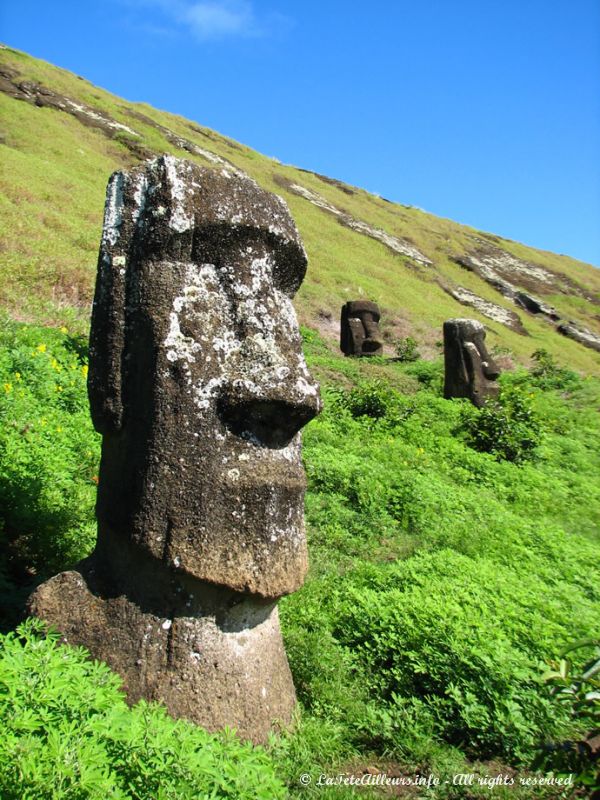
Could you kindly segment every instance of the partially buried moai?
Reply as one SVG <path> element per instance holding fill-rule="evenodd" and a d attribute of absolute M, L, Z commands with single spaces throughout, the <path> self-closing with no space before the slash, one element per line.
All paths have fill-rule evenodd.
<path fill-rule="evenodd" d="M 383 353 L 383 343 L 379 329 L 380 312 L 378 306 L 374 302 L 362 301 L 349 301 L 344 304 L 341 313 L 340 348 L 346 356 L 364 356 L 379 355 Z"/>
<path fill-rule="evenodd" d="M 319 390 L 307 371 L 292 300 L 306 273 L 306 254 L 285 202 L 235 171 L 215 171 L 164 155 L 128 173 L 116 172 L 109 182 L 90 339 L 89 392 L 93 423 L 103 437 L 97 505 L 98 537 L 95 553 L 71 571 L 56 576 L 38 588 L 29 600 L 30 611 L 54 625 L 69 643 L 82 644 L 121 674 L 131 702 L 141 698 L 162 700 L 172 715 L 185 717 L 213 730 L 231 725 L 245 738 L 263 742 L 274 726 L 289 724 L 296 698 L 279 628 L 277 599 L 302 585 L 308 565 L 303 513 L 305 478 L 301 462 L 299 430 L 321 410 Z"/>
<path fill-rule="evenodd" d="M 497 398 L 499 391 L 499 387 L 496 381 L 500 373 L 500 369 L 489 354 L 485 344 L 485 328 L 479 321 L 468 319 L 450 319 L 443 323 L 445 373 L 444 397 L 448 399 L 466 397 L 477 407 L 482 407 L 487 400 Z"/>

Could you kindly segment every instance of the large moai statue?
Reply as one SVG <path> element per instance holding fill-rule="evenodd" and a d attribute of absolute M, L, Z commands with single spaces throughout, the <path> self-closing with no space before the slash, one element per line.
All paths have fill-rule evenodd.
<path fill-rule="evenodd" d="M 499 391 L 499 387 L 496 381 L 500 373 L 500 369 L 489 354 L 485 344 L 485 326 L 474 319 L 448 319 L 443 326 L 445 373 L 444 397 L 448 399 L 466 397 L 477 407 L 482 407 L 487 400 L 497 398 Z"/>
<path fill-rule="evenodd" d="M 341 311 L 340 348 L 346 356 L 360 356 L 381 355 L 383 351 L 383 343 L 379 328 L 380 312 L 378 306 L 372 301 L 347 301 Z"/>
<path fill-rule="evenodd" d="M 122 676 L 130 701 L 143 698 L 163 701 L 173 716 L 187 718 L 212 730 L 231 725 L 245 738 L 263 742 L 274 726 L 289 724 L 296 698 L 279 628 L 277 599 L 300 588 L 308 566 L 303 514 L 304 480 L 299 429 L 321 410 L 320 394 L 305 365 L 292 299 L 306 274 L 306 254 L 285 202 L 238 173 L 212 170 L 164 155 L 127 173 L 115 172 L 108 186 L 90 340 L 89 392 L 93 423 L 103 437 L 97 504 L 98 540 L 92 557 L 41 585 L 29 600 L 30 611 L 57 627 L 67 642 L 86 646 L 95 657 L 106 661 Z"/>

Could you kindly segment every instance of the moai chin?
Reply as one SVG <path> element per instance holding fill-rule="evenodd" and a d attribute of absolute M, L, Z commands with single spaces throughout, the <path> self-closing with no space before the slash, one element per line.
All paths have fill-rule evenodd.
<path fill-rule="evenodd" d="M 466 319 L 451 319 L 444 322 L 443 328 L 445 371 L 444 398 L 467 397 L 476 407 L 482 407 L 488 399 L 495 399 L 499 393 L 499 387 L 496 381 L 500 373 L 500 369 L 489 354 L 485 344 L 485 326 L 476 320 Z"/>
<path fill-rule="evenodd" d="M 341 312 L 340 348 L 346 356 L 360 356 L 381 355 L 383 351 L 383 344 L 379 328 L 380 312 L 378 306 L 374 302 L 362 301 L 348 301 L 343 305 Z"/>
<path fill-rule="evenodd" d="M 277 599 L 302 585 L 308 564 L 303 517 L 304 478 L 299 430 L 321 410 L 319 390 L 306 369 L 292 298 L 306 274 L 306 254 L 285 202 L 235 171 L 215 171 L 164 155 L 127 173 L 115 172 L 108 186 L 90 340 L 89 393 L 94 426 L 103 436 L 97 505 L 98 539 L 94 553 L 74 570 L 58 575 L 38 588 L 29 600 L 30 611 L 54 625 L 69 643 L 85 645 L 95 657 L 106 661 L 122 676 L 130 701 L 143 698 L 163 701 L 172 715 L 186 717 L 214 731 L 228 725 L 253 741 L 265 741 L 271 729 L 290 721 L 296 698 L 279 628 Z"/>

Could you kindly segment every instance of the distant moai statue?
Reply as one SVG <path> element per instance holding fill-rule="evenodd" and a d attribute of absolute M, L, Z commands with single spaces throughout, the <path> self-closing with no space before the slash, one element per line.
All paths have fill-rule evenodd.
<path fill-rule="evenodd" d="M 358 300 L 360 301 L 347 301 L 342 307 L 341 314 L 340 348 L 346 356 L 364 356 L 379 355 L 383 353 L 383 343 L 378 325 L 381 315 L 378 307 L 374 302 Z"/>
<path fill-rule="evenodd" d="M 130 701 L 144 698 L 162 701 L 174 717 L 185 717 L 213 731 L 231 725 L 245 738 L 264 742 L 275 724 L 289 724 L 295 703 L 295 693 L 279 627 L 277 599 L 302 585 L 308 565 L 303 513 L 305 477 L 301 461 L 300 429 L 321 410 L 319 391 L 306 368 L 292 299 L 306 274 L 307 258 L 285 202 L 234 170 L 216 171 L 165 155 L 131 171 L 114 173 L 108 186 L 90 340 L 89 392 L 93 423 L 103 437 L 97 504 L 98 538 L 94 553 L 71 571 L 56 576 L 39 587 L 29 600 L 30 612 L 53 624 L 68 642 L 86 646 L 95 657 L 106 661 L 122 676 Z"/>
<path fill-rule="evenodd" d="M 466 319 L 451 319 L 444 322 L 443 329 L 445 369 L 444 397 L 448 399 L 466 397 L 477 407 L 482 407 L 487 400 L 497 398 L 499 391 L 499 387 L 496 381 L 500 373 L 500 369 L 489 354 L 485 344 L 485 326 L 476 320 Z"/>

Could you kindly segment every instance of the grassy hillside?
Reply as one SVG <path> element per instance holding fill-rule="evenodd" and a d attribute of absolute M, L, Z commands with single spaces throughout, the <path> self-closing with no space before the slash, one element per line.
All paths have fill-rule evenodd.
<path fill-rule="evenodd" d="M 559 786 L 534 786 L 538 768 L 594 781 L 594 771 L 579 751 L 543 749 L 549 741 L 582 740 L 594 726 L 594 710 L 575 710 L 569 694 L 557 701 L 542 675 L 564 646 L 581 638 L 600 638 L 600 484 L 600 357 L 596 351 L 558 333 L 547 312 L 531 314 L 510 299 L 515 288 L 531 294 L 592 333 L 598 331 L 599 272 L 591 266 L 485 234 L 265 157 L 187 120 L 114 97 L 76 76 L 5 48 L 0 53 L 2 271 L 0 275 L 0 629 L 0 796 L 9 800 L 220 798 L 404 798 L 525 800 L 574 796 Z M 310 572 L 304 588 L 280 602 L 282 627 L 299 700 L 296 728 L 261 749 L 242 744 L 228 733 L 213 736 L 183 721 L 175 722 L 154 705 L 126 706 L 116 676 L 78 650 L 62 646 L 31 622 L 13 633 L 28 592 L 47 577 L 70 567 L 93 548 L 100 441 L 91 424 L 86 389 L 88 320 L 107 177 L 111 171 L 164 151 L 209 165 L 232 163 L 287 199 L 311 258 L 307 278 L 296 299 L 309 368 L 321 382 L 326 410 L 304 430 Z M 502 374 L 500 401 L 479 411 L 463 400 L 444 401 L 439 341 L 444 318 L 474 315 L 488 326 L 490 342 L 506 360 L 528 364 Z M 337 347 L 337 321 L 341 302 L 362 296 L 381 304 L 389 354 L 397 338 L 413 335 L 426 358 L 406 363 L 385 357 L 346 359 Z M 505 325 L 454 300 L 458 288 L 507 311 Z M 405 782 L 404 788 L 352 787 L 346 780 L 382 774 Z M 589 645 L 571 655 L 575 674 L 598 649 Z M 426 789 L 405 784 L 430 775 L 438 781 Z M 455 775 L 473 774 L 473 786 L 454 785 Z"/>
<path fill-rule="evenodd" d="M 442 361 L 405 364 L 382 359 L 356 361 L 336 355 L 315 331 L 303 330 L 309 367 L 322 379 L 326 410 L 304 433 L 304 457 L 309 484 L 306 506 L 311 571 L 304 587 L 280 603 L 283 634 L 300 702 L 296 731 L 273 741 L 265 754 L 238 747 L 227 737 L 210 737 L 143 705 L 126 712 L 116 678 L 71 650 L 61 655 L 55 643 L 29 628 L 22 639 L 0 637 L 0 719 L 5 734 L 0 745 L 0 795 L 7 798 L 153 798 L 354 797 L 352 787 L 317 786 L 318 776 L 388 774 L 409 779 L 433 773 L 441 783 L 425 795 L 434 798 L 489 798 L 489 785 L 457 791 L 452 776 L 469 771 L 491 781 L 497 774 L 512 776 L 517 786 L 494 789 L 495 798 L 562 798 L 556 786 L 541 790 L 524 784 L 545 742 L 584 736 L 593 725 L 590 715 L 570 716 L 571 704 L 554 700 L 541 675 L 564 646 L 584 637 L 600 637 L 599 511 L 600 507 L 600 381 L 558 367 L 544 355 L 534 369 L 504 374 L 500 405 L 480 412 L 465 402 L 441 398 Z M 99 436 L 92 429 L 86 398 L 86 342 L 72 331 L 6 321 L 0 327 L 0 614 L 5 631 L 13 626 L 22 601 L 37 583 L 73 564 L 93 548 Z M 573 655 L 577 670 L 594 650 L 590 646 Z M 586 765 L 567 759 L 566 772 L 575 774 Z M 313 786 L 298 783 L 302 774 L 310 774 Z M 366 790 L 360 796 L 381 797 L 379 790 Z M 168 767 L 179 752 L 178 770 Z"/>
<path fill-rule="evenodd" d="M 6 47 L 0 51 L 0 112 L 2 116 L 0 195 L 2 206 L 0 237 L 4 267 L 0 276 L 0 304 L 18 319 L 70 325 L 84 331 L 88 321 L 107 178 L 113 170 L 127 167 L 154 153 L 169 152 L 210 166 L 222 158 L 244 170 L 266 188 L 283 194 L 299 227 L 310 258 L 309 272 L 295 303 L 301 320 L 335 342 L 341 303 L 362 296 L 381 304 L 384 328 L 390 347 L 399 336 L 414 335 L 427 358 L 435 355 L 443 320 L 453 316 L 472 316 L 488 324 L 490 344 L 510 350 L 518 361 L 524 361 L 541 346 L 579 370 L 590 372 L 600 371 L 600 358 L 596 352 L 559 334 L 548 320 L 518 307 L 476 271 L 457 262 L 489 247 L 493 256 L 514 256 L 526 272 L 522 274 L 508 266 L 512 283 L 555 306 L 564 320 L 571 320 L 600 337 L 600 271 L 589 265 L 480 232 L 410 207 L 394 204 L 356 188 L 270 159 L 194 123 L 145 105 L 125 102 L 79 77 Z M 521 334 L 457 301 L 449 292 L 459 287 L 521 318 Z M 419 251 L 422 261 L 397 253 L 378 239 L 347 226 L 348 219 L 371 227 Z M 532 268 L 544 271 L 541 282 L 526 273 Z"/>

